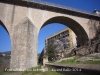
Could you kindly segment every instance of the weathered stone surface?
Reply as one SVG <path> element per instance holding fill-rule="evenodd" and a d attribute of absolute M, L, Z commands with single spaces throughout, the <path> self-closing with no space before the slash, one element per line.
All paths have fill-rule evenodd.
<path fill-rule="evenodd" d="M 64 52 L 65 56 L 64 54 L 65 57 L 75 56 L 73 55 L 83 56 L 87 55 L 92 54 L 97 55 L 95 54 L 93 53 L 99 53 L 100 51 L 100 35 L 99 37 L 100 33 L 100 30 L 98 30 L 98 32 L 95 37 L 91 40 L 91 45 L 84 46 L 78 47 L 80 48 L 76 48 L 69 50 L 71 49 L 67 50 L 70 51 L 66 53 L 66 51 Z M 98 57 L 100 55 L 98 54 L 97 54 Z"/>
<path fill-rule="evenodd" d="M 83 55 L 81 56 L 86 55 L 96 53 L 98 52 L 99 54 L 100 50 L 100 31 L 99 29 L 97 34 L 96 32 L 96 36 L 91 40 L 91 45 L 83 46 L 72 50 L 71 56 L 72 55 L 74 55 L 75 53 L 73 52 L 76 52 L 76 56 L 77 55 Z"/>
<path fill-rule="evenodd" d="M 28 18 L 25 18 L 22 22 L 17 25 L 14 30 L 13 43 L 13 47 L 11 61 L 11 66 L 9 66 L 13 69 L 24 69 L 31 68 L 37 66 L 37 47 L 36 43 L 37 45 L 36 39 L 37 41 L 37 37 L 36 34 L 37 36 L 37 31 L 36 27 L 32 24 Z"/>
<path fill-rule="evenodd" d="M 55 50 L 59 52 L 60 50 L 64 50 L 64 46 L 62 41 L 58 40 L 54 40 L 54 43 L 51 43 L 55 46 Z"/>

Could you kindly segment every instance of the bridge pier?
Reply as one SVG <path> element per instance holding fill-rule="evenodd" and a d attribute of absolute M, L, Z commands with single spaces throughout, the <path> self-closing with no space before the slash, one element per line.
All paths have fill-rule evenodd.
<path fill-rule="evenodd" d="M 28 18 L 26 18 L 16 26 L 14 27 L 13 42 L 13 47 L 12 45 L 13 49 L 11 55 L 11 59 L 10 68 L 16 70 L 24 70 L 29 68 L 36 67 L 37 65 L 37 37 L 38 39 L 37 34 L 37 29 Z"/>

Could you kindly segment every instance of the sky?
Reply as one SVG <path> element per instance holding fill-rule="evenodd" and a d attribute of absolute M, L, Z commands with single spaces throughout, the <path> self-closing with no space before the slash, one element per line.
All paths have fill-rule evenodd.
<path fill-rule="evenodd" d="M 10 37 L 6 30 L 0 25 L 0 52 L 11 51 L 11 44 Z"/>
<path fill-rule="evenodd" d="M 41 1 L 45 1 L 53 3 L 62 5 L 70 7 L 81 10 L 85 11 L 90 12 L 92 13 L 94 10 L 95 9 L 100 10 L 100 0 L 43 0 Z M 49 24 L 42 28 L 39 33 L 38 38 L 38 53 L 40 53 L 43 49 L 45 46 L 45 39 L 50 36 L 53 35 L 53 34 L 58 32 L 66 28 L 66 26 L 61 24 L 55 23 L 51 24 Z M 8 51 L 12 50 L 12 48 L 10 38 L 8 34 L 2 26 L 0 26 L 0 52 Z"/>

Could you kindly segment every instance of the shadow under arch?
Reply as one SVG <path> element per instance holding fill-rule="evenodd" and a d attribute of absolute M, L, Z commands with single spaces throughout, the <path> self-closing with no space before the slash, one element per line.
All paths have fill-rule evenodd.
<path fill-rule="evenodd" d="M 70 18 L 62 16 L 56 16 L 58 17 L 54 17 L 49 19 L 43 24 L 41 28 L 42 28 L 48 24 L 53 23 L 58 23 L 63 24 L 67 26 L 76 34 L 78 41 L 80 44 L 80 46 L 85 45 L 88 41 L 89 39 L 87 34 L 83 27 L 77 22 L 74 20 Z"/>
<path fill-rule="evenodd" d="M 0 24 L 7 32 L 9 35 L 9 32 L 6 27 L 0 19 Z"/>

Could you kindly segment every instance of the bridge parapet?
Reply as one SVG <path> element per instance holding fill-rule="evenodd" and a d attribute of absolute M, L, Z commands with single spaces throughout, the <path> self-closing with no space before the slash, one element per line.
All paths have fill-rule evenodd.
<path fill-rule="evenodd" d="M 38 0 L 0 0 L 0 2 L 8 3 L 12 4 L 21 5 L 19 6 L 33 7 L 44 10 L 47 10 L 57 12 L 71 14 L 72 16 L 72 14 L 76 16 L 76 15 L 80 17 L 91 18 L 99 18 L 100 20 L 100 15 L 98 15 L 94 13 L 89 12 L 82 10 L 70 7 L 62 5 L 49 2 Z"/>
<path fill-rule="evenodd" d="M 100 15 L 98 15 L 94 13 L 89 12 L 84 10 L 82 10 L 75 8 L 70 7 L 62 5 L 49 2 L 45 1 L 37 0 L 24 0 L 22 1 L 33 2 L 45 5 L 51 6 L 63 9 L 66 9 L 72 11 L 78 12 L 91 15 L 98 16 L 100 16 Z"/>

